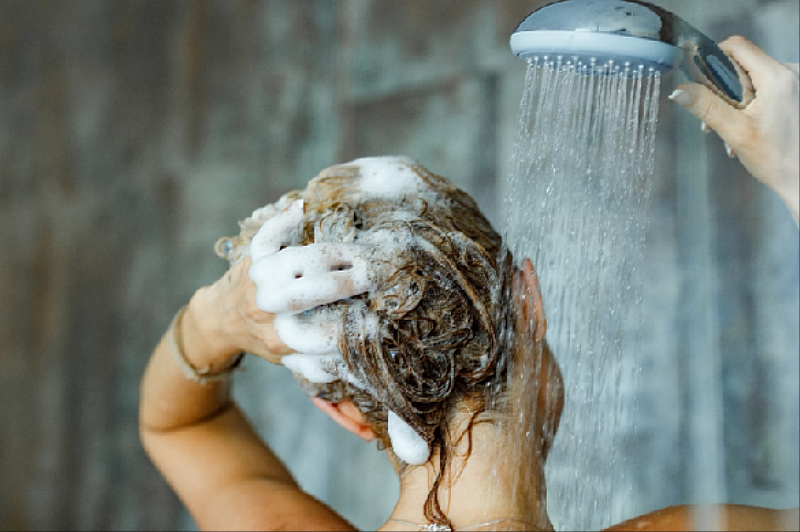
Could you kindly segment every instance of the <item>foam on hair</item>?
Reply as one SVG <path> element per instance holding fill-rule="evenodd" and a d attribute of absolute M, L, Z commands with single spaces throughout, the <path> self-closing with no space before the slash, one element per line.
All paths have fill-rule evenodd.
<path fill-rule="evenodd" d="M 498 282 L 503 273 L 496 263 L 502 241 L 470 197 L 445 178 L 434 174 L 406 157 L 362 158 L 323 170 L 303 191 L 292 191 L 275 203 L 257 210 L 240 224 L 240 235 L 219 240 L 216 253 L 233 263 L 250 254 L 250 243 L 264 223 L 297 200 L 303 198 L 306 210 L 294 246 L 328 243 L 352 243 L 374 251 L 370 258 L 371 289 L 363 294 L 324 306 L 324 311 L 341 317 L 341 334 L 336 350 L 341 358 L 291 358 L 286 362 L 308 394 L 328 400 L 352 399 L 366 415 L 383 446 L 394 446 L 399 459 L 412 463 L 428 456 L 420 451 L 420 441 L 429 449 L 444 437 L 440 429 L 456 403 L 468 395 L 481 393 L 489 379 L 504 367 L 499 355 L 498 330 L 501 305 Z M 297 337 L 286 340 L 302 343 L 303 322 L 285 323 L 279 328 Z M 317 346 L 303 348 L 324 357 L 331 338 L 323 337 Z M 347 377 L 331 381 L 333 372 Z M 340 359 L 347 371 L 335 367 Z"/>

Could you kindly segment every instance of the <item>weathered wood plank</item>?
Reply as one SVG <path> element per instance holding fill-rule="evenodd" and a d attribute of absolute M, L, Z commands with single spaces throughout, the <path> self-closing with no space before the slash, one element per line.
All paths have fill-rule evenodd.
<path fill-rule="evenodd" d="M 323 167 L 362 155 L 406 153 L 470 191 L 497 226 L 503 218 L 498 203 L 510 153 L 524 66 L 507 51 L 509 33 L 526 14 L 545 2 L 450 1 L 202 0 L 191 2 L 77 0 L 70 2 L 7 0 L 0 2 L 0 529 L 185 529 L 193 526 L 176 497 L 150 464 L 139 443 L 136 424 L 139 380 L 148 356 L 174 311 L 200 286 L 214 280 L 226 267 L 211 251 L 216 238 L 237 232 L 236 221 L 290 189 L 300 187 Z M 684 214 L 678 195 L 676 168 L 692 168 L 692 160 L 675 166 L 701 134 L 679 134 L 675 107 L 663 101 L 645 298 L 640 408 L 623 441 L 636 491 L 632 505 L 642 511 L 687 501 L 692 488 L 682 482 L 688 466 L 686 380 L 685 324 L 694 316 L 681 297 L 697 264 L 686 260 L 691 217 L 705 219 L 714 240 L 704 275 L 717 276 L 719 290 L 709 304 L 719 331 L 725 405 L 725 486 L 732 501 L 779 505 L 797 500 L 797 328 L 798 284 L 797 232 L 777 201 L 727 159 L 712 135 L 696 156 L 707 157 L 710 202 Z M 397 482 L 377 451 L 341 432 L 308 404 L 282 369 L 250 361 L 236 389 L 254 423 L 307 488 L 363 528 L 378 527 L 393 502 Z M 721 38 L 736 30 L 777 50 L 797 36 L 798 4 L 792 0 L 703 3 L 661 0 L 665 8 L 698 16 L 694 22 Z M 796 47 L 782 52 L 796 62 Z M 665 93 L 679 80 L 665 79 Z"/>

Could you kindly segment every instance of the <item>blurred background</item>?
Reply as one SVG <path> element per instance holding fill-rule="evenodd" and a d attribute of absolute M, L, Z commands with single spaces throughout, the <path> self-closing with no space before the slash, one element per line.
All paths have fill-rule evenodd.
<path fill-rule="evenodd" d="M 474 197 L 498 228 L 504 217 L 499 210 L 512 149 L 526 65 L 510 54 L 507 38 L 525 15 L 548 2 L 480 0 L 338 0 L 173 0 L 1 0 L 0 5 L 0 530 L 192 530 L 194 523 L 142 451 L 137 432 L 138 383 L 149 356 L 174 313 L 199 288 L 223 274 L 227 266 L 211 250 L 217 238 L 238 233 L 237 222 L 292 188 L 301 188 L 324 167 L 367 155 L 406 154 L 457 183 Z M 694 462 L 688 431 L 706 422 L 722 431 L 725 501 L 779 507 L 798 506 L 798 231 L 783 204 L 726 155 L 716 135 L 701 135 L 699 122 L 664 98 L 683 78 L 679 73 L 666 77 L 662 87 L 641 337 L 640 388 L 629 394 L 638 418 L 621 427 L 630 486 L 622 495 L 636 514 L 678 503 L 700 502 L 692 483 Z M 381 452 L 335 426 L 305 398 L 284 369 L 250 358 L 237 380 L 235 392 L 260 432 L 306 488 L 363 529 L 378 527 L 391 512 L 399 487 Z M 738 32 L 783 61 L 799 61 L 797 0 L 653 0 L 718 41 Z M 687 385 L 693 356 L 719 359 L 717 380 L 724 408 L 719 419 L 697 420 Z"/>

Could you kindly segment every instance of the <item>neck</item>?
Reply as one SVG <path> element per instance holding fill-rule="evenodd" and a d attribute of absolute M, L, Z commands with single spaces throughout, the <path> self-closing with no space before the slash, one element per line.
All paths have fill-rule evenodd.
<path fill-rule="evenodd" d="M 553 530 L 547 515 L 543 463 L 521 449 L 514 447 L 508 431 L 491 422 L 475 424 L 472 429 L 472 451 L 467 458 L 469 443 L 466 436 L 452 452 L 447 473 L 439 489 L 439 500 L 442 510 L 452 523 L 454 529 L 487 530 Z M 431 523 L 423 516 L 426 498 L 434 483 L 438 469 L 439 457 L 435 454 L 426 464 L 407 468 L 400 478 L 400 497 L 391 517 L 381 530 L 409 530 L 409 523 L 426 526 Z"/>

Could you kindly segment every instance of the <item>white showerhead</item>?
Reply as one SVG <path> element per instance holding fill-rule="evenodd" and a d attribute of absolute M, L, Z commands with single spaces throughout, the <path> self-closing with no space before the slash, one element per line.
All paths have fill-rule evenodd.
<path fill-rule="evenodd" d="M 610 61 L 621 68 L 629 66 L 632 71 L 641 67 L 665 73 L 681 68 L 692 80 L 705 84 L 738 107 L 746 106 L 753 97 L 749 78 L 713 41 L 672 13 L 654 5 L 637 0 L 562 0 L 547 5 L 535 11 L 523 20 L 511 36 L 511 47 L 514 54 L 526 59 L 547 57 L 551 61 L 579 61 L 586 65 L 596 64 L 599 69 Z"/>

